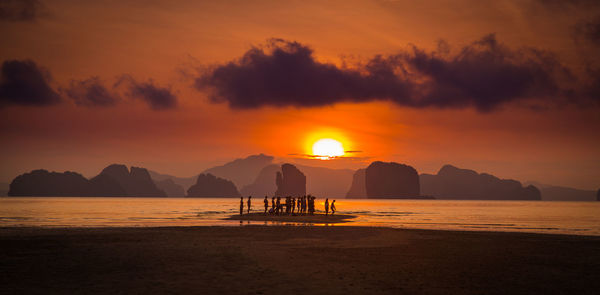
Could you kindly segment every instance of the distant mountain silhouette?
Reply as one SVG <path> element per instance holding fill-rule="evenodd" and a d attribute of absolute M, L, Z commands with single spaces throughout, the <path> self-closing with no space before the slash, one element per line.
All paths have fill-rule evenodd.
<path fill-rule="evenodd" d="M 206 174 L 200 174 L 197 179 L 197 182 L 188 189 L 187 193 L 187 197 L 202 197 L 206 198 L 217 197 L 241 197 L 234 183 L 228 180 L 221 178 L 215 176 L 209 173 Z"/>
<path fill-rule="evenodd" d="M 346 195 L 348 188 L 351 184 L 354 171 L 350 169 L 334 169 L 323 167 L 317 167 L 295 164 L 294 164 L 306 177 L 306 192 L 319 197 L 335 197 L 342 198 Z"/>
<path fill-rule="evenodd" d="M 424 174 L 420 175 L 421 187 L 421 193 L 427 195 L 431 195 L 438 199 L 454 199 L 477 200 L 541 200 L 541 192 L 534 186 L 523 187 L 519 181 L 507 179 L 500 179 L 492 175 L 483 173 L 479 174 L 472 170 L 462 169 L 449 165 L 444 165 L 436 175 Z"/>
<path fill-rule="evenodd" d="M 350 188 L 346 194 L 346 198 L 366 198 L 367 194 L 366 189 L 365 178 L 366 172 L 366 168 L 362 168 L 355 171 Z"/>
<path fill-rule="evenodd" d="M 239 192 L 244 196 L 253 196 L 257 197 L 268 196 L 273 196 L 277 188 L 275 181 L 276 174 L 281 171 L 281 166 L 276 164 L 272 164 L 266 166 L 261 170 L 253 183 L 245 186 Z"/>
<path fill-rule="evenodd" d="M 179 185 L 174 182 L 173 179 L 169 178 L 161 181 L 154 181 L 157 187 L 163 191 L 165 192 L 168 197 L 185 197 L 185 192 L 183 188 Z"/>
<path fill-rule="evenodd" d="M 171 179 L 175 184 L 180 186 L 183 188 L 184 192 L 190 187 L 195 184 L 197 179 L 197 175 L 190 177 L 179 177 L 171 175 L 166 174 L 162 174 L 151 170 L 149 170 L 150 175 L 154 182 L 156 183 L 167 179 Z"/>
<path fill-rule="evenodd" d="M 365 175 L 365 185 L 368 198 L 418 198 L 420 194 L 419 178 L 416 170 L 410 166 L 393 162 L 383 162 L 377 161 L 372 163 L 366 168 Z"/>
<path fill-rule="evenodd" d="M 125 191 L 128 196 L 147 197 L 166 197 L 166 193 L 158 188 L 152 180 L 147 169 L 132 166 L 129 171 L 125 165 L 117 164 L 112 164 L 104 169 L 99 175 L 106 175 L 115 180 Z"/>
<path fill-rule="evenodd" d="M 242 159 L 237 159 L 220 166 L 215 167 L 208 169 L 203 172 L 204 174 L 209 173 L 215 176 L 230 180 L 238 187 L 242 188 L 247 185 L 253 183 L 260 171 L 266 166 L 272 163 L 274 157 L 262 154 L 257 155 L 252 155 Z"/>
<path fill-rule="evenodd" d="M 166 197 L 165 193 L 157 188 L 145 168 L 132 167 L 130 172 L 125 165 L 114 164 L 107 167 L 97 176 L 89 180 L 77 173 L 68 171 L 63 173 L 53 172 L 49 172 L 45 170 L 36 170 L 16 177 L 11 183 L 9 194 L 11 196 L 87 196 L 110 197 L 122 196 L 143 197 Z"/>
<path fill-rule="evenodd" d="M 291 164 L 286 163 L 281 166 L 281 172 L 276 172 L 276 176 L 275 180 L 277 188 L 275 196 L 287 197 L 285 196 L 299 196 L 306 195 L 306 176 L 295 166 Z"/>
<path fill-rule="evenodd" d="M 17 176 L 10 185 L 8 196 L 87 196 L 91 195 L 91 186 L 89 181 L 80 174 L 68 171 L 63 173 L 54 172 L 50 172 L 46 170 L 39 169 Z"/>
<path fill-rule="evenodd" d="M 525 185 L 532 185 L 536 187 L 540 190 L 541 194 L 541 199 L 545 201 L 595 201 L 596 199 L 595 192 L 592 190 L 585 190 L 566 187 L 549 185 L 530 181 L 525 183 Z"/>
<path fill-rule="evenodd" d="M 0 183 L 0 196 L 8 196 L 8 193 L 10 184 L 8 183 L 2 183 L 4 182 Z"/>
<path fill-rule="evenodd" d="M 276 189 L 273 179 L 276 172 L 281 170 L 273 168 L 281 166 L 273 162 L 274 157 L 260 153 L 259 155 L 252 155 L 242 159 L 237 159 L 220 166 L 207 169 L 204 173 L 208 172 L 216 176 L 233 181 L 236 186 L 240 188 L 240 193 L 245 196 L 250 195 L 256 196 L 273 195 Z M 352 179 L 353 170 L 349 169 L 334 169 L 301 165 L 296 165 L 305 175 L 307 179 L 306 186 L 306 191 L 317 196 L 333 196 L 344 197 Z M 160 180 L 165 179 L 151 175 L 156 180 Z M 269 170 L 263 170 L 268 167 Z M 272 173 L 273 176 L 267 175 Z"/>
<path fill-rule="evenodd" d="M 107 174 L 100 174 L 90 179 L 91 189 L 91 195 L 96 196 L 116 197 L 123 196 L 129 196 L 129 195 L 118 181 L 111 176 Z"/>

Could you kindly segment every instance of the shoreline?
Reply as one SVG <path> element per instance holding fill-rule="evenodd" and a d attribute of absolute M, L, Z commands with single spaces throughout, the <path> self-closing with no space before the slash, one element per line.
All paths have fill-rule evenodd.
<path fill-rule="evenodd" d="M 97 230 L 108 230 L 112 229 L 119 230 L 165 230 L 169 229 L 176 230 L 212 228 L 251 228 L 255 227 L 272 228 L 282 227 L 315 228 L 319 227 L 336 228 L 363 229 L 404 231 L 411 232 L 452 233 L 459 234 L 463 233 L 486 234 L 527 235 L 551 237 L 582 238 L 600 239 L 600 235 L 591 235 L 560 233 L 536 232 L 510 231 L 484 230 L 468 230 L 419 228 L 405 227 L 400 228 L 385 226 L 357 225 L 347 225 L 351 222 L 343 222 L 324 224 L 323 223 L 274 221 L 265 221 L 271 224 L 251 224 L 243 223 L 227 225 L 188 225 L 179 226 L 175 225 L 159 226 L 99 226 L 79 227 L 57 226 L 0 226 L 0 237 L 3 231 L 36 230 L 44 231 L 45 230 L 72 230 L 76 231 Z M 232 221 L 247 221 L 236 219 L 222 219 Z"/>
<path fill-rule="evenodd" d="M 480 233 L 526 235 L 537 235 L 553 237 L 571 237 L 594 238 L 600 239 L 600 235 L 592 235 L 565 233 L 539 232 L 488 230 L 466 229 L 462 230 L 456 229 L 440 229 L 430 228 L 400 227 L 365 225 L 351 225 L 352 221 L 348 220 L 340 222 L 323 223 L 317 222 L 284 221 L 272 220 L 251 220 L 231 219 L 228 217 L 220 220 L 229 221 L 238 221 L 241 223 L 234 223 L 226 225 L 221 224 L 213 225 L 163 225 L 157 226 L 155 225 L 145 226 L 79 226 L 75 227 L 71 226 L 32 226 L 28 225 L 20 226 L 4 226 L 0 225 L 0 231 L 25 229 L 26 230 L 99 230 L 118 229 L 122 230 L 153 229 L 190 229 L 213 228 L 226 228 L 259 227 L 271 228 L 282 227 L 330 227 L 345 228 L 376 229 L 383 229 L 403 231 L 445 232 L 454 233 Z M 242 223 L 247 221 L 254 222 L 266 222 L 261 224 L 255 223 Z"/>

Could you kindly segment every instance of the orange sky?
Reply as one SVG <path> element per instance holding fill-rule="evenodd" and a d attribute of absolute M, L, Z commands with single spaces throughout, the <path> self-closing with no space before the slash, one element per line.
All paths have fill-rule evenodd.
<path fill-rule="evenodd" d="M 179 101 L 175 109 L 156 111 L 137 100 L 125 100 L 113 107 L 77 107 L 70 100 L 58 105 L 41 107 L 12 105 L 0 107 L 2 144 L 0 148 L 0 182 L 8 182 L 17 175 L 38 168 L 60 171 L 73 170 L 90 177 L 110 163 L 123 163 L 181 176 L 190 176 L 214 165 L 256 153 L 271 154 L 283 161 L 298 161 L 291 154 L 308 153 L 306 140 L 320 133 L 342 141 L 346 150 L 358 150 L 357 158 L 331 161 L 305 160 L 314 165 L 355 169 L 366 166 L 372 160 L 396 161 L 412 165 L 420 172 L 434 173 L 445 163 L 522 181 L 531 180 L 596 190 L 600 183 L 600 109 L 567 105 L 536 111 L 512 103 L 494 111 L 482 113 L 470 107 L 459 109 L 411 108 L 387 102 L 340 103 L 322 107 L 263 107 L 247 110 L 230 109 L 226 103 L 209 103 L 206 93 L 193 89 L 190 75 L 214 65 L 237 59 L 253 46 L 257 46 L 274 37 L 297 41 L 311 47 L 318 61 L 342 65 L 342 60 L 361 61 L 378 54 L 392 54 L 412 44 L 432 51 L 443 38 L 456 50 L 494 32 L 498 40 L 512 48 L 529 46 L 551 51 L 576 72 L 581 71 L 583 64 L 598 61 L 596 47 L 573 41 L 573 27 L 582 20 L 593 19 L 600 11 L 599 7 L 586 4 L 557 7 L 537 1 L 327 1 L 179 1 L 92 1 L 43 1 L 38 16 L 34 21 L 1 21 L 0 29 L 4 45 L 0 49 L 0 60 L 30 59 L 51 73 L 54 89 L 66 88 L 70 80 L 97 76 L 109 86 L 125 73 L 140 81 L 151 79 L 159 86 L 169 86 Z"/>

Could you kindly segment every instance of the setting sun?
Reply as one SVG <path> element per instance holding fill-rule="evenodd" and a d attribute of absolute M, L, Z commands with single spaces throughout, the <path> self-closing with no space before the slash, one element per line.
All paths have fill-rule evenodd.
<path fill-rule="evenodd" d="M 318 140 L 318 141 L 313 144 L 312 149 L 313 155 L 320 159 L 327 159 L 335 157 L 344 156 L 344 149 L 340 141 L 328 138 Z"/>

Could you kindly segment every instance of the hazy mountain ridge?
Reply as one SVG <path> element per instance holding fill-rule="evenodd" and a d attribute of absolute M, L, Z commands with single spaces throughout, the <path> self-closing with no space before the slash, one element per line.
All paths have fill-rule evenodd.
<path fill-rule="evenodd" d="M 528 185 L 533 185 L 539 188 L 541 194 L 542 200 L 549 201 L 596 201 L 597 199 L 596 192 L 592 190 L 586 190 L 573 188 L 569 187 L 555 186 L 541 183 L 533 181 L 529 181 L 524 183 Z"/>
<path fill-rule="evenodd" d="M 154 180 L 158 188 L 162 190 L 166 193 L 168 197 L 184 197 L 186 196 L 185 191 L 182 186 L 179 185 L 174 182 L 172 178 L 169 178 L 159 181 Z"/>
<path fill-rule="evenodd" d="M 518 181 L 510 179 L 501 179 L 495 176 L 485 173 L 477 173 L 475 170 L 463 169 L 450 165 L 444 165 L 436 175 L 428 174 L 421 174 L 419 178 L 421 183 L 421 193 L 425 195 L 430 195 L 440 199 L 483 200 L 541 200 L 541 193 L 537 187 L 530 185 L 525 187 Z"/>
<path fill-rule="evenodd" d="M 7 184 L 5 195 L 9 195 L 10 188 L 15 182 L 15 187 L 10 195 L 101 196 L 157 196 L 184 197 L 188 189 L 197 183 L 198 177 L 179 177 L 135 167 L 129 171 L 126 166 L 113 164 L 107 167 L 98 175 L 88 179 L 75 172 L 49 172 L 43 169 L 35 170 L 16 177 L 11 184 Z M 419 174 L 420 195 L 427 195 L 443 199 L 538 199 L 537 194 L 541 195 L 541 200 L 554 201 L 596 201 L 599 197 L 596 191 L 549 185 L 536 182 L 525 182 L 524 185 L 515 180 L 498 178 L 485 172 L 480 174 L 472 170 L 457 168 L 451 165 L 444 165 L 437 174 Z M 218 171 L 236 178 L 240 181 L 254 180 L 240 188 L 231 180 L 226 177 L 214 175 L 225 180 L 231 181 L 238 193 L 244 196 L 250 195 L 255 196 L 273 195 L 277 191 L 276 180 L 277 172 L 281 172 L 281 165 L 272 163 L 274 157 L 262 154 L 234 160 L 222 165 L 210 168 L 204 171 Z M 367 198 L 367 194 L 365 177 L 367 169 L 335 169 L 294 164 L 306 177 L 306 192 L 321 197 Z M 458 171 L 469 177 L 475 177 L 479 180 L 467 185 L 463 184 L 461 189 L 451 188 L 454 192 L 448 191 L 448 183 L 444 184 L 447 188 L 440 188 L 438 177 L 449 171 Z M 28 176 L 32 182 L 22 181 Z M 250 175 L 253 171 L 257 171 L 255 175 Z M 131 189 L 136 186 L 143 189 Z M 261 167 L 264 163 L 270 163 Z"/>
<path fill-rule="evenodd" d="M 152 179 L 156 182 L 158 182 L 163 181 L 167 179 L 171 179 L 174 183 L 182 187 L 184 191 L 187 191 L 191 186 L 195 184 L 197 177 L 197 175 L 189 177 L 180 177 L 167 174 L 162 174 L 158 172 L 151 170 L 149 170 Z"/>
<path fill-rule="evenodd" d="M 235 184 L 237 188 L 241 188 L 252 183 L 260 171 L 266 166 L 272 163 L 274 157 L 262 154 L 252 155 L 245 158 L 236 159 L 220 166 L 216 166 L 205 170 L 206 171 L 201 172 L 205 174 L 209 173 L 215 176 L 229 180 Z"/>
<path fill-rule="evenodd" d="M 9 183 L 0 183 L 0 197 L 3 196 L 8 196 L 8 193 L 10 185 Z"/>

